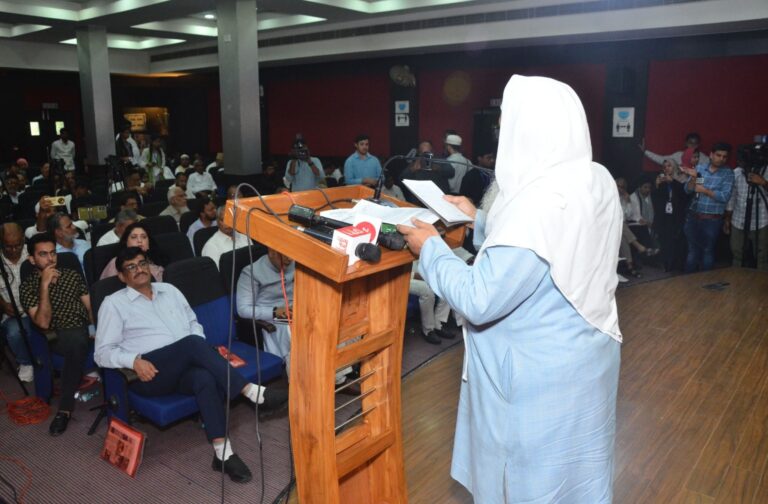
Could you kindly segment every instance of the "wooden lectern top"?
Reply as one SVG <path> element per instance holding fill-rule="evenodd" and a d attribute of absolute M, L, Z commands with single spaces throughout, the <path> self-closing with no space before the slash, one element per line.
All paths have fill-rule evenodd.
<path fill-rule="evenodd" d="M 328 199 L 338 208 L 348 208 L 354 206 L 356 200 L 373 197 L 373 189 L 359 185 L 298 192 L 294 193 L 264 196 L 263 201 L 257 197 L 239 199 L 236 215 L 234 215 L 234 200 L 228 200 L 225 221 L 238 231 L 266 246 L 286 255 L 326 277 L 338 283 L 342 283 L 412 262 L 415 258 L 408 250 L 396 251 L 383 248 L 380 262 L 373 264 L 360 261 L 349 267 L 346 255 L 333 249 L 328 245 L 296 229 L 296 223 L 290 222 L 287 215 L 289 207 L 294 203 L 314 209 L 318 212 L 331 208 Z M 464 226 L 458 226 L 447 230 L 444 238 L 451 248 L 461 246 L 464 238 Z M 382 196 L 400 206 L 411 207 L 415 205 L 396 199 Z M 282 218 L 283 222 L 278 221 L 265 206 L 265 204 Z"/>

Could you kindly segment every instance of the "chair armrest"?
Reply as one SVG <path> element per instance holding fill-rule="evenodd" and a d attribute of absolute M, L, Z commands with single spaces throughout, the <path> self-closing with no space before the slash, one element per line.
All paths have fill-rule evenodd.
<path fill-rule="evenodd" d="M 255 320 L 255 325 L 260 328 L 265 330 L 270 333 L 274 333 L 276 330 L 276 326 L 273 324 L 264 320 Z"/>
<path fill-rule="evenodd" d="M 138 375 L 134 370 L 127 368 L 117 368 L 116 370 L 121 374 L 122 374 L 125 379 L 127 384 L 129 384 L 137 380 L 138 380 Z"/>

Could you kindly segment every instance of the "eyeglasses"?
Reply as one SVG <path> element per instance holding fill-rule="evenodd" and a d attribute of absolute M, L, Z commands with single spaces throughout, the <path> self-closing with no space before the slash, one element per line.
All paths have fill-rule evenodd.
<path fill-rule="evenodd" d="M 50 257 L 52 258 L 57 256 L 57 252 L 54 250 L 50 250 L 52 251 L 40 251 L 35 254 L 36 255 L 42 258 Z"/>
<path fill-rule="evenodd" d="M 19 250 L 23 248 L 24 246 L 23 242 L 22 244 L 14 245 L 3 245 L 2 248 L 8 250 Z"/>
<path fill-rule="evenodd" d="M 133 273 L 139 269 L 145 269 L 149 266 L 150 262 L 146 260 L 142 260 L 137 263 L 125 264 L 123 266 L 123 270 L 128 272 Z"/>

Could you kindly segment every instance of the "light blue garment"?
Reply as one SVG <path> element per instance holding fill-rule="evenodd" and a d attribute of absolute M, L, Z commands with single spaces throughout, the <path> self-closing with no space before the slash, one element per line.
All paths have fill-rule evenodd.
<path fill-rule="evenodd" d="M 611 502 L 615 424 L 615 411 L 620 359 L 620 343 L 586 323 L 554 285 L 546 262 L 528 249 L 501 246 L 488 248 L 471 268 L 455 256 L 441 239 L 434 237 L 426 241 L 421 251 L 419 271 L 436 294 L 444 298 L 465 319 L 467 380 L 462 383 L 451 472 L 452 476 L 469 490 L 477 503 L 574 504 L 605 504 Z"/>
<path fill-rule="evenodd" d="M 344 176 L 346 185 L 353 185 L 362 184 L 362 178 L 368 178 L 377 179 L 381 176 L 382 168 L 378 158 L 370 154 L 361 159 L 359 153 L 356 152 L 347 158 L 344 164 Z"/>
<path fill-rule="evenodd" d="M 78 259 L 83 270 L 85 269 L 84 264 L 84 255 L 91 247 L 90 243 L 84 240 L 80 239 L 75 239 L 73 248 L 66 248 L 57 243 L 56 246 L 56 254 L 67 253 L 73 253 L 77 255 Z"/>
<path fill-rule="evenodd" d="M 247 265 L 242 271 L 238 280 L 236 294 L 236 303 L 238 315 L 243 318 L 269 321 L 273 321 L 273 307 L 285 307 L 280 271 L 270 261 L 268 255 L 264 255 L 251 265 Z M 275 322 L 276 331 L 272 333 L 262 330 L 265 350 L 286 360 L 290 353 L 290 327 L 285 323 Z M 292 306 L 295 268 L 295 263 L 291 263 L 285 270 L 285 285 L 288 301 Z"/>
<path fill-rule="evenodd" d="M 318 175 L 315 175 L 307 162 L 302 160 L 297 160 L 296 171 L 295 175 L 291 175 L 289 170 L 292 160 L 288 161 L 285 172 L 285 180 L 291 187 L 292 192 L 302 191 L 316 188 L 320 181 L 324 179 L 324 173 L 322 164 L 319 159 L 315 157 L 310 157 L 318 171 Z"/>
<path fill-rule="evenodd" d="M 190 242 L 193 252 L 194 250 L 194 234 L 199 230 L 205 227 L 199 218 L 191 224 L 187 232 L 187 236 Z M 217 221 L 213 220 L 210 226 L 217 226 Z"/>
<path fill-rule="evenodd" d="M 149 299 L 132 288 L 127 287 L 105 298 L 98 312 L 98 324 L 95 341 L 95 361 L 100 367 L 113 368 L 133 368 L 133 363 L 137 355 L 145 354 L 173 343 L 190 335 L 197 335 L 204 338 L 203 327 L 198 323 L 194 312 L 181 292 L 172 284 L 153 282 L 152 286 L 153 298 Z"/>

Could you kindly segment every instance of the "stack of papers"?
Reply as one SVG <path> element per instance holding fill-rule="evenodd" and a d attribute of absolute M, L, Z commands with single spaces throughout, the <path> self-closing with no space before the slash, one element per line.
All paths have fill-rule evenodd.
<path fill-rule="evenodd" d="M 335 209 L 323 211 L 319 214 L 324 217 L 350 223 L 354 222 L 355 215 L 359 214 L 374 217 L 380 218 L 383 222 L 396 225 L 401 224 L 413 227 L 411 220 L 413 218 L 432 224 L 441 218 L 436 214 L 428 209 L 421 208 L 405 207 L 396 208 L 384 206 L 365 200 L 360 200 L 353 208 Z"/>
<path fill-rule="evenodd" d="M 435 183 L 430 180 L 416 180 L 404 179 L 403 182 L 410 191 L 425 205 L 430 209 L 435 212 L 444 223 L 449 226 L 457 224 L 473 222 L 472 218 L 444 199 L 445 194 Z"/>

